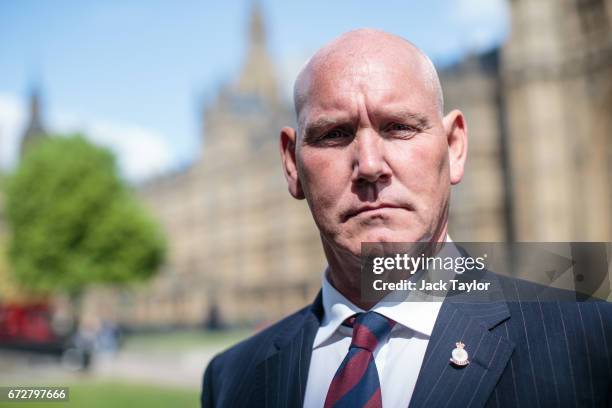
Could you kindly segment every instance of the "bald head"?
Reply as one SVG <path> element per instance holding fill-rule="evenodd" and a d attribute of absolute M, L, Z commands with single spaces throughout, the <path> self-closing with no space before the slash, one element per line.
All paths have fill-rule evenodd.
<path fill-rule="evenodd" d="M 443 115 L 443 95 L 439 79 L 433 63 L 420 49 L 410 42 L 398 36 L 374 29 L 359 29 L 343 34 L 317 51 L 307 62 L 298 75 L 294 85 L 294 101 L 296 114 L 299 122 L 302 109 L 307 101 L 318 92 L 317 85 L 325 84 L 331 85 L 340 78 L 349 76 L 360 77 L 367 81 L 367 75 L 374 71 L 373 66 L 379 63 L 411 77 L 420 82 L 441 116 Z"/>

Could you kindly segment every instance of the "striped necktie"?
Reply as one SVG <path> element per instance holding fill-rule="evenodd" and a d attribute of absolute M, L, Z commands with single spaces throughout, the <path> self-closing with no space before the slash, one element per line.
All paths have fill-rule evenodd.
<path fill-rule="evenodd" d="M 333 378 L 325 400 L 324 408 L 357 407 L 382 407 L 382 401 L 380 383 L 373 353 L 377 346 L 379 341 L 384 340 L 394 326 L 395 322 L 375 312 L 367 312 L 358 314 L 347 319 L 343 324 L 353 327 L 352 341 L 348 352 Z"/>

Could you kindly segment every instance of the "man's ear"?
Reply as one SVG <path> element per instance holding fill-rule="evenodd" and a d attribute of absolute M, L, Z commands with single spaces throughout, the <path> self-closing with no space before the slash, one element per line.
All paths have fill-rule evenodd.
<path fill-rule="evenodd" d="M 300 200 L 305 198 L 298 175 L 296 157 L 296 141 L 297 135 L 295 130 L 290 127 L 282 127 L 280 134 L 280 143 L 279 143 L 281 158 L 284 174 L 288 184 L 288 190 L 293 197 Z"/>
<path fill-rule="evenodd" d="M 467 130 L 467 125 L 464 117 L 461 111 L 457 110 L 453 110 L 443 118 L 443 123 L 447 140 L 449 152 L 450 176 L 450 180 L 453 185 L 458 184 L 461 180 L 464 174 L 464 170 L 467 156 L 468 143 Z"/>

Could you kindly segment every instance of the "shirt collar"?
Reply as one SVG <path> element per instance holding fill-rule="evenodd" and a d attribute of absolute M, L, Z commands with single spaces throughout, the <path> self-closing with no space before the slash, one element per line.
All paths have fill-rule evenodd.
<path fill-rule="evenodd" d="M 327 278 L 327 269 L 323 275 L 322 288 L 322 300 L 324 313 L 321 325 L 317 333 L 313 344 L 313 348 L 317 347 L 332 336 L 333 334 L 347 318 L 357 313 L 364 312 L 364 310 L 355 305 L 351 302 L 330 284 Z"/>
<path fill-rule="evenodd" d="M 436 301 L 389 300 L 391 293 L 370 309 L 395 321 L 399 325 L 414 330 L 430 337 L 442 303 L 442 300 Z M 364 310 L 355 305 L 328 282 L 326 269 L 322 281 L 322 299 L 324 314 L 321 325 L 314 340 L 313 348 L 320 346 L 333 335 L 347 318 L 357 313 L 364 312 Z M 447 235 L 446 242 L 452 243 L 451 237 Z"/>

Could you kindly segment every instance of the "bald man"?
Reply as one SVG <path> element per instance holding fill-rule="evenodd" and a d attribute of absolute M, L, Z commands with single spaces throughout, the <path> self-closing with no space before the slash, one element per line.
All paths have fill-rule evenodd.
<path fill-rule="evenodd" d="M 610 353 L 601 355 L 596 350 L 611 350 L 610 307 L 539 304 L 537 317 L 532 307 L 496 301 L 475 307 L 456 296 L 437 302 L 389 302 L 384 299 L 366 300 L 361 297 L 361 242 L 422 242 L 432 244 L 451 242 L 447 232 L 451 187 L 462 180 L 467 154 L 467 129 L 464 116 L 456 109 L 444 115 L 443 98 L 438 76 L 429 58 L 411 43 L 399 37 L 377 30 L 363 29 L 344 34 L 319 50 L 307 63 L 295 81 L 294 94 L 297 128 L 284 127 L 280 133 L 280 154 L 289 192 L 294 198 L 306 200 L 318 228 L 328 264 L 322 278 L 322 288 L 314 303 L 215 357 L 206 369 L 201 398 L 202 406 L 345 407 L 529 406 L 607 404 L 611 375 Z M 560 326 L 575 336 L 561 345 L 558 341 Z M 570 352 L 583 352 L 586 348 L 592 355 L 571 356 Z M 580 325 L 576 310 L 590 322 Z M 499 285 L 497 278 L 484 277 Z"/>

